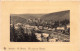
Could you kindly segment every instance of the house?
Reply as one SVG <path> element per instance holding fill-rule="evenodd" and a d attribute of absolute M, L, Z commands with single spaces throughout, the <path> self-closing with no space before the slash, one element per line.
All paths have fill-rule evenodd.
<path fill-rule="evenodd" d="M 20 28 L 21 26 L 22 28 L 22 24 L 20 23 L 15 24 L 14 26 L 16 30 Z"/>
<path fill-rule="evenodd" d="M 43 29 L 43 26 L 40 26 L 37 28 L 42 29 Z"/>
<path fill-rule="evenodd" d="M 22 25 L 22 23 L 18 23 L 16 24 L 17 26 Z"/>
<path fill-rule="evenodd" d="M 48 30 L 48 27 L 43 27 L 44 30 Z"/>
<path fill-rule="evenodd" d="M 70 28 L 70 24 L 68 24 L 67 27 L 67 29 Z"/>
<path fill-rule="evenodd" d="M 57 38 L 52 38 L 54 39 L 49 39 L 49 42 L 55 42 L 59 39 Z"/>
<path fill-rule="evenodd" d="M 42 33 L 43 38 L 44 37 L 48 37 L 50 35 L 47 33 Z"/>
<path fill-rule="evenodd" d="M 39 41 L 47 42 L 49 40 L 47 39 L 49 36 L 49 34 L 45 33 L 35 33 L 36 36 Z"/>
<path fill-rule="evenodd" d="M 25 27 L 30 27 L 30 25 L 28 24 L 26 24 Z"/>
<path fill-rule="evenodd" d="M 37 40 L 42 41 L 41 34 L 42 33 L 35 33 L 35 34 L 37 38 Z"/>
<path fill-rule="evenodd" d="M 50 31 L 54 29 L 50 28 L 48 30 Z"/>
<path fill-rule="evenodd" d="M 13 27 L 13 24 L 10 24 L 11 27 Z"/>
<path fill-rule="evenodd" d="M 65 27 L 58 27 L 56 28 L 58 32 L 64 32 L 65 31 Z"/>
<path fill-rule="evenodd" d="M 57 27 L 57 30 L 65 30 L 65 28 L 63 27 Z"/>
<path fill-rule="evenodd" d="M 36 30 L 39 30 L 37 26 L 34 26 L 35 31 Z"/>

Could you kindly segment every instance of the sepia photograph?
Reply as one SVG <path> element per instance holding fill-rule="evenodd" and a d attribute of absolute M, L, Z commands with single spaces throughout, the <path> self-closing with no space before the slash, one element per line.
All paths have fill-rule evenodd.
<path fill-rule="evenodd" d="M 3 2 L 5 1 L 0 2 L 1 4 L 1 13 L 0 20 L 1 18 L 0 23 L 0 51 L 79 51 L 80 48 L 79 47 L 80 39 L 79 41 L 80 37 L 79 38 L 80 34 L 80 27 L 79 29 L 80 25 L 79 26 L 80 19 L 79 21 L 80 16 L 80 12 L 79 5 L 80 7 L 80 2 L 76 2 L 70 1 L 71 2 L 62 1 L 56 2 L 58 1 L 42 1 L 44 2 L 40 1 L 35 1 L 37 2 L 31 1 L 19 1 L 15 0 L 17 1 Z"/>
<path fill-rule="evenodd" d="M 31 13 L 32 14 L 28 13 L 30 14 L 27 13 L 23 14 L 25 13 L 21 14 L 10 14 L 10 42 L 70 42 L 70 10 L 61 10 L 63 11 L 59 11 L 48 13 L 43 14 L 42 12 L 42 14 L 38 14 L 37 12 L 37 14 Z"/>

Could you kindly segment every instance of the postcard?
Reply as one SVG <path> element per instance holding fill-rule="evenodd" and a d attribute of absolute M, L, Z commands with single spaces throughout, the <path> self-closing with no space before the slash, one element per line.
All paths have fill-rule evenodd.
<path fill-rule="evenodd" d="M 15 2 L 9 1 L 2 1 L 1 3 L 0 1 L 1 5 L 1 15 L 0 20 L 1 18 L 0 33 L 1 33 L 0 36 L 0 50 L 3 51 L 79 51 L 79 30 L 78 26 L 79 22 L 79 12 L 80 4 L 79 4 L 80 2 L 73 2 L 71 1 L 67 2 L 63 1 L 65 2 L 59 2 L 55 1 L 51 2 L 47 1 L 39 2 L 40 1 L 35 2 L 25 1 L 27 2 L 19 1 L 21 2 L 17 1 L 13 1 Z"/>

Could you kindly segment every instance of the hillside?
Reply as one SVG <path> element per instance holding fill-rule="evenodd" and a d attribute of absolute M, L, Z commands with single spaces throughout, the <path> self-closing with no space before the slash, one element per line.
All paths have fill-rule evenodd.
<path fill-rule="evenodd" d="M 31 19 L 39 18 L 43 16 L 45 14 L 12 14 L 12 16 L 16 16 L 26 19 L 26 20 Z"/>
<path fill-rule="evenodd" d="M 59 21 L 57 20 L 61 21 L 65 19 L 68 19 L 69 21 L 70 17 L 70 11 L 68 9 L 67 11 L 63 11 L 59 12 L 51 13 L 45 15 L 40 19 L 46 20 L 48 20 Z"/>
<path fill-rule="evenodd" d="M 56 12 L 53 13 L 43 14 L 13 14 L 9 15 L 11 16 L 11 23 L 14 23 L 12 22 L 16 23 L 20 22 L 18 23 L 27 23 L 26 20 L 30 19 L 41 18 L 43 20 L 48 20 L 46 21 L 52 20 L 53 22 L 56 21 L 61 21 L 65 19 L 68 19 L 69 21 L 70 17 L 70 11 L 68 10 L 64 11 Z"/>
<path fill-rule="evenodd" d="M 19 23 L 25 23 L 26 21 L 26 19 L 16 16 L 12 16 L 10 17 L 12 25 L 14 22 L 14 24 Z"/>

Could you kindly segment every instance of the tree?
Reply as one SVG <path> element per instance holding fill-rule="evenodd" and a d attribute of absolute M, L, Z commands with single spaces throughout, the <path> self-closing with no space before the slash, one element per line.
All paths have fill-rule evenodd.
<path fill-rule="evenodd" d="M 10 41 L 14 41 L 14 28 L 10 26 Z"/>
<path fill-rule="evenodd" d="M 38 42 L 37 38 L 35 34 L 35 30 L 33 29 L 30 31 L 32 32 L 31 37 L 31 42 Z"/>
<path fill-rule="evenodd" d="M 59 21 L 55 21 L 53 26 L 55 29 L 56 32 L 56 29 L 59 25 Z"/>
<path fill-rule="evenodd" d="M 17 34 L 14 27 L 14 23 L 12 27 L 10 25 L 10 41 L 17 41 L 16 38 L 17 38 Z"/>
<path fill-rule="evenodd" d="M 17 41 L 20 42 L 25 41 L 25 37 L 23 36 L 25 36 L 24 31 L 24 29 L 20 26 L 17 33 Z"/>
<path fill-rule="evenodd" d="M 66 29 L 67 28 L 67 24 L 71 23 L 68 21 L 70 20 L 64 19 L 66 20 L 61 21 L 62 26 L 66 27 L 64 28 Z"/>

